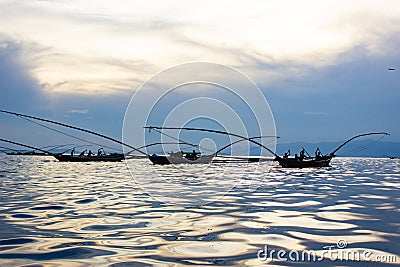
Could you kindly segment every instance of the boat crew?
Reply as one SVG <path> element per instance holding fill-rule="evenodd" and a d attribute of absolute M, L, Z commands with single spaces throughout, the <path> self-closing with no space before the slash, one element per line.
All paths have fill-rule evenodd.
<path fill-rule="evenodd" d="M 71 151 L 71 156 L 74 156 L 75 150 L 75 146 Z"/>
<path fill-rule="evenodd" d="M 90 149 L 87 156 L 89 157 L 94 155 Z"/>
<path fill-rule="evenodd" d="M 103 148 L 99 148 L 97 152 L 97 156 L 100 157 L 101 155 L 105 155 Z"/>

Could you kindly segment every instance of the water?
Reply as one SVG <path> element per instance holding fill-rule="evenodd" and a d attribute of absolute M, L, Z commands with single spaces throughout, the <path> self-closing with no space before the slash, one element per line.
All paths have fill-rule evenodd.
<path fill-rule="evenodd" d="M 300 264 L 294 261 L 259 261 L 256 253 L 266 245 L 271 249 L 290 251 L 315 250 L 318 255 L 328 249 L 324 246 L 336 246 L 339 239 L 345 240 L 347 250 L 369 251 L 375 255 L 393 256 L 398 263 L 400 259 L 400 193 L 400 160 L 376 159 L 336 158 L 332 163 L 332 168 L 292 170 L 274 168 L 262 174 L 264 179 L 261 186 L 253 193 L 248 190 L 249 179 L 242 180 L 225 197 L 203 206 L 190 205 L 186 207 L 166 204 L 146 194 L 132 179 L 125 163 L 60 163 L 50 157 L 0 156 L 0 266 L 139 266 L 158 265 L 162 266 L 205 265 L 230 265 L 251 266 L 271 264 L 288 266 Z M 146 176 L 151 181 L 155 168 L 167 176 L 177 170 L 172 166 L 156 167 L 144 159 L 136 161 L 133 176 Z M 167 191 L 177 199 L 182 193 L 178 187 L 160 185 L 160 192 Z M 365 262 L 332 262 L 326 257 L 321 263 L 327 265 L 359 265 L 365 266 Z M 231 175 L 242 173 L 241 165 L 229 166 Z"/>

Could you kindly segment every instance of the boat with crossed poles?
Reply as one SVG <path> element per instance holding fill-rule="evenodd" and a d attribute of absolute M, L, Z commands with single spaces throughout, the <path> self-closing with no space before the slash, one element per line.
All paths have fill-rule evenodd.
<path fill-rule="evenodd" d="M 352 137 L 348 139 L 328 154 L 324 155 L 317 155 L 314 157 L 309 156 L 305 157 L 295 157 L 279 156 L 273 151 L 269 148 L 259 142 L 253 140 L 261 137 L 249 138 L 236 134 L 223 131 L 213 130 L 200 128 L 180 127 L 167 127 L 147 126 L 143 127 L 148 129 L 165 130 L 177 130 L 198 131 L 202 131 L 215 133 L 234 136 L 241 138 L 242 140 L 246 140 L 259 146 L 266 150 L 274 156 L 274 161 L 277 161 L 281 167 L 286 168 L 310 168 L 329 167 L 332 159 L 336 156 L 336 152 L 343 148 L 347 144 L 355 139 L 365 136 L 376 135 L 390 135 L 385 132 L 373 132 L 361 134 Z M 166 164 L 168 157 L 166 156 L 161 156 L 153 155 L 148 158 L 155 164 Z M 159 157 L 162 157 L 160 161 Z"/>

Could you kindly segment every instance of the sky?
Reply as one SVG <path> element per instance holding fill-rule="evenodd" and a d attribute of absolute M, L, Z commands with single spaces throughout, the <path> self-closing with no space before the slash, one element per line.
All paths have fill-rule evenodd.
<path fill-rule="evenodd" d="M 121 139 L 125 111 L 136 89 L 156 74 L 170 67 L 189 62 L 211 62 L 235 68 L 255 82 L 267 100 L 274 116 L 277 134 L 281 137 L 280 142 L 304 141 L 313 142 L 342 140 L 359 133 L 374 131 L 387 131 L 392 135 L 385 140 L 400 142 L 400 127 L 397 119 L 400 109 L 400 3 L 396 0 L 346 0 L 213 1 L 142 1 L 120 0 L 109 1 L 75 0 L 62 0 L 20 1 L 0 0 L 0 108 L 35 115 L 91 129 Z M 39 145 L 61 142 L 64 137 L 16 118 L 0 114 L 0 136 Z"/>

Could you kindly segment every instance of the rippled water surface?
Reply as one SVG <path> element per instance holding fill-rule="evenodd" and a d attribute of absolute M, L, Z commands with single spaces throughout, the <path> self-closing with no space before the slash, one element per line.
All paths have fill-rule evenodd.
<path fill-rule="evenodd" d="M 269 262 L 257 260 L 257 252 L 267 245 L 269 249 L 291 251 L 314 250 L 320 253 L 328 246 L 334 246 L 340 238 L 348 244 L 344 249 L 368 250 L 375 255 L 393 256 L 400 263 L 400 160 L 376 159 L 335 158 L 331 168 L 291 170 L 276 168 L 261 170 L 262 184 L 256 191 L 249 191 L 250 178 L 241 179 L 228 194 L 212 203 L 201 206 L 191 205 L 184 207 L 164 203 L 143 192 L 130 175 L 125 163 L 61 163 L 50 157 L 0 156 L 0 266 L 143 266 L 152 265 L 179 266 L 196 264 L 205 265 L 230 265 L 251 266 L 272 264 L 279 265 L 296 265 L 300 262 L 274 260 Z M 145 159 L 139 159 L 132 163 L 137 165 L 132 174 L 149 182 L 157 181 L 154 169 L 166 177 L 177 170 L 173 166 L 155 167 Z M 175 183 L 196 183 L 183 176 L 181 181 L 170 183 L 160 183 L 159 192 L 167 192 L 176 199 L 185 198 L 184 192 Z M 319 263 L 327 265 L 367 265 L 358 261 L 334 262 L 326 259 Z M 229 166 L 229 175 L 243 175 L 241 165 Z M 212 178 L 212 169 L 206 174 Z M 201 190 L 189 194 L 201 194 Z"/>

